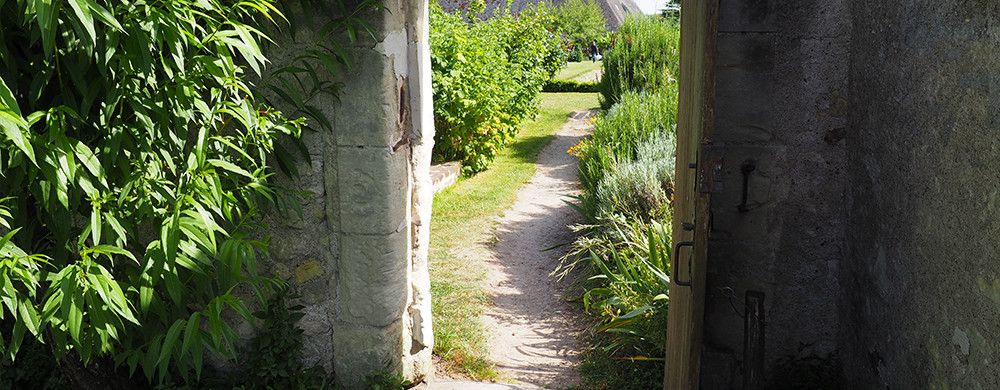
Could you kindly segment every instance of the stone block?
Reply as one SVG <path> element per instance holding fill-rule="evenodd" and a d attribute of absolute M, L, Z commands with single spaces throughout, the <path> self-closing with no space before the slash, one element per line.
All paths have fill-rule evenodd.
<path fill-rule="evenodd" d="M 394 152 L 388 148 L 340 147 L 338 153 L 339 168 L 338 180 L 339 184 L 340 228 L 342 232 L 358 234 L 386 234 L 400 231 L 405 227 L 408 208 L 408 149 L 402 148 Z"/>
<path fill-rule="evenodd" d="M 386 235 L 363 235 L 341 234 L 342 252 L 337 286 L 338 290 L 337 313 L 340 321 L 373 326 L 383 326 L 402 318 L 407 301 L 408 283 L 409 241 L 407 231 Z"/>
<path fill-rule="evenodd" d="M 376 327 L 337 322 L 334 326 L 333 339 L 333 348 L 336 352 L 334 359 L 334 369 L 337 383 L 341 388 L 350 389 L 367 389 L 365 381 L 367 375 L 378 372 L 400 372 L 403 353 L 403 340 L 406 334 L 401 319 L 383 327 Z"/>
<path fill-rule="evenodd" d="M 349 49 L 354 71 L 349 78 L 343 80 L 342 100 L 336 108 L 333 117 L 333 126 L 336 130 L 336 141 L 338 145 L 389 147 L 396 144 L 403 136 L 400 121 L 400 90 L 394 62 L 400 60 L 369 48 L 364 49 Z"/>

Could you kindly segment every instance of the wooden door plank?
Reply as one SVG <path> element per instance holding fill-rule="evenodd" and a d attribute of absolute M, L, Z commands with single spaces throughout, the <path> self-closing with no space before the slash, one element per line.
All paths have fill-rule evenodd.
<path fill-rule="evenodd" d="M 673 228 L 673 240 L 675 244 L 684 241 L 695 241 L 690 253 L 682 253 L 675 263 L 680 269 L 674 271 L 675 276 L 692 281 L 690 286 L 671 284 L 667 332 L 666 362 L 664 389 L 698 389 L 700 375 L 700 358 L 704 309 L 708 235 L 711 193 L 700 193 L 696 187 L 700 169 L 692 169 L 689 164 L 697 162 L 700 168 L 708 165 L 707 157 L 701 151 L 704 145 L 709 144 L 714 126 L 714 66 L 718 13 L 718 0 L 682 0 L 682 13 L 680 89 L 678 112 L 678 136 Z M 683 223 L 694 223 L 695 231 L 684 231 Z"/>

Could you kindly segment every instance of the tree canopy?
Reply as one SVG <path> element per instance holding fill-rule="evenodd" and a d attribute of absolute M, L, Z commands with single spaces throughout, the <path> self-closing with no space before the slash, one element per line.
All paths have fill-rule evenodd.
<path fill-rule="evenodd" d="M 568 43 L 578 48 L 588 47 L 592 42 L 596 42 L 602 47 L 606 45 L 609 39 L 609 34 L 605 15 L 601 7 L 596 1 L 588 0 L 568 0 L 555 8 L 554 13 L 558 29 L 562 31 Z"/>

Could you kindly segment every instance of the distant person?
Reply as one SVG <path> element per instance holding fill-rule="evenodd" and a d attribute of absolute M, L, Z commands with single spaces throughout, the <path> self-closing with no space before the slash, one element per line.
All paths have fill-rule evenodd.
<path fill-rule="evenodd" d="M 596 41 L 592 41 L 592 42 L 589 49 L 589 53 L 591 58 L 593 62 L 596 62 L 602 59 L 602 56 L 600 55 L 598 46 L 596 43 Z"/>

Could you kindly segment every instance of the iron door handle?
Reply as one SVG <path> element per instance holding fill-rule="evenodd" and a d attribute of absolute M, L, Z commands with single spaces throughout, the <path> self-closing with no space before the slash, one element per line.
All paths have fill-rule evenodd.
<path fill-rule="evenodd" d="M 686 247 L 694 247 L 694 242 L 690 241 L 682 241 L 675 244 L 673 253 L 672 266 L 672 270 L 673 280 L 677 285 L 687 287 L 691 287 L 691 280 L 681 281 L 678 276 L 680 274 L 678 265 L 679 265 L 678 258 L 679 260 L 681 248 Z"/>

